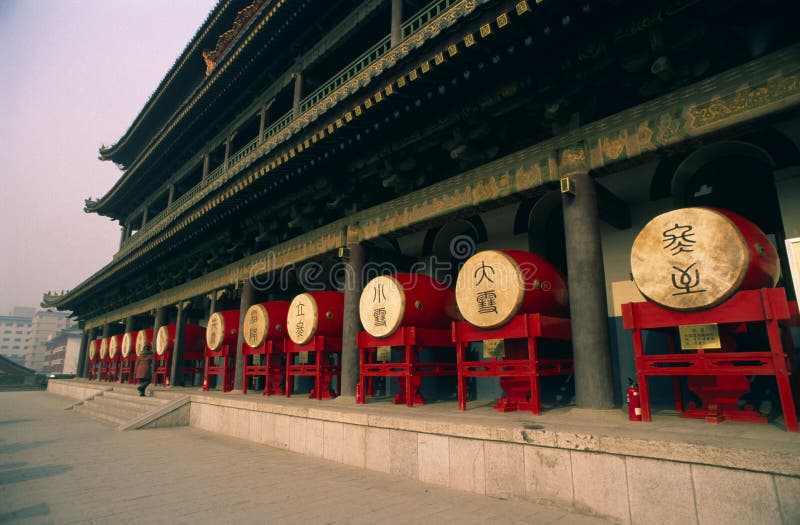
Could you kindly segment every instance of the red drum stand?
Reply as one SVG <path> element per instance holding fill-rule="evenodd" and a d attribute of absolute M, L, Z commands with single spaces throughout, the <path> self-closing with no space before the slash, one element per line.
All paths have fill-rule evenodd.
<path fill-rule="evenodd" d="M 489 330 L 478 328 L 466 322 L 453 322 L 452 327 L 452 338 L 456 345 L 458 374 L 458 388 L 459 410 L 465 410 L 467 401 L 465 378 L 470 377 L 499 377 L 500 385 L 505 394 L 494 407 L 496 411 L 505 412 L 528 409 L 535 415 L 540 413 L 541 407 L 539 378 L 544 376 L 571 375 L 574 371 L 572 358 L 543 358 L 539 356 L 540 344 L 543 340 L 571 341 L 571 329 L 569 319 L 545 316 L 538 314 L 519 314 L 503 326 Z M 468 343 L 501 339 L 506 341 L 505 357 L 481 361 L 466 361 L 466 348 Z"/>
<path fill-rule="evenodd" d="M 775 377 L 787 430 L 798 433 L 798 419 L 790 376 L 797 363 L 788 325 L 798 320 L 797 305 L 787 301 L 784 288 L 764 288 L 766 289 L 741 291 L 724 303 L 709 310 L 690 312 L 671 311 L 650 302 L 629 303 L 622 305 L 624 329 L 632 330 L 637 376 L 640 389 L 643 421 L 651 421 L 647 376 L 672 376 L 677 408 L 683 417 L 703 418 L 712 423 L 727 420 L 761 422 L 767 421 L 750 407 L 739 408 L 738 399 L 749 391 L 748 375 L 770 375 Z M 675 335 L 679 326 L 718 324 L 722 349 L 676 350 Z M 729 342 L 733 334 L 748 331 L 748 324 L 764 323 L 770 349 L 751 351 L 731 351 Z M 660 331 L 667 335 L 670 353 L 659 355 L 645 355 L 642 337 L 642 330 Z M 700 408 L 691 403 L 684 408 L 678 376 L 687 376 L 688 387 L 703 401 Z"/>
<path fill-rule="evenodd" d="M 110 360 L 107 356 L 103 358 L 100 358 L 99 363 L 99 375 L 98 379 L 101 381 L 110 381 L 109 377 L 110 371 Z"/>
<path fill-rule="evenodd" d="M 119 353 L 113 357 L 109 357 L 108 360 L 107 380 L 110 382 L 114 382 L 118 381 L 119 377 L 120 367 L 120 358 Z"/>
<path fill-rule="evenodd" d="M 136 356 L 135 352 L 131 352 L 127 358 L 121 358 L 119 372 L 119 381 L 123 383 L 135 384 L 135 370 Z"/>
<path fill-rule="evenodd" d="M 360 381 L 357 388 L 356 402 L 362 404 L 366 402 L 367 395 L 374 395 L 372 377 L 398 377 L 400 391 L 393 400 L 393 404 L 405 404 L 410 407 L 416 404 L 426 403 L 419 390 L 422 376 L 436 376 L 457 375 L 456 363 L 438 362 L 420 362 L 418 354 L 425 347 L 436 349 L 437 354 L 443 348 L 452 349 L 454 346 L 448 329 L 435 329 L 412 327 L 401 327 L 393 334 L 384 338 L 377 338 L 364 331 L 359 332 L 357 338 L 360 361 Z M 403 360 L 399 362 L 391 362 L 391 348 L 399 347 L 403 349 Z M 389 347 L 389 360 L 379 362 L 378 351 L 380 347 Z"/>
<path fill-rule="evenodd" d="M 203 351 L 195 350 L 191 350 L 187 348 L 184 351 L 181 374 L 192 378 L 191 383 L 194 386 L 195 375 L 204 373 L 203 361 L 205 356 Z M 156 367 L 154 381 L 155 386 L 160 384 L 165 387 L 169 386 L 169 378 L 171 374 L 172 364 L 172 356 L 174 349 L 170 348 L 161 355 L 156 355 Z"/>
<path fill-rule="evenodd" d="M 341 378 L 341 338 L 321 336 L 314 336 L 308 343 L 301 345 L 289 340 L 285 341 L 286 359 L 286 396 L 290 398 L 293 388 L 293 376 L 306 376 L 314 378 L 314 387 L 308 397 L 320 400 L 333 398 L 340 394 L 339 389 Z M 337 380 L 337 388 L 335 392 L 330 388 L 334 376 Z M 301 356 L 307 357 L 310 362 L 313 358 L 313 363 L 302 363 Z"/>
<path fill-rule="evenodd" d="M 265 386 L 262 395 L 275 395 L 284 394 L 281 384 L 286 374 L 286 367 L 284 361 L 286 340 L 282 339 L 270 340 L 264 341 L 260 346 L 253 348 L 246 344 L 243 345 L 244 364 L 242 386 L 243 393 L 247 394 L 249 378 L 261 376 L 265 377 Z"/>
<path fill-rule="evenodd" d="M 220 376 L 222 381 L 223 392 L 232 391 L 235 372 L 235 367 L 236 345 L 223 344 L 219 349 L 215 351 L 208 348 L 205 349 L 205 358 L 204 377 L 202 387 L 202 391 L 208 391 L 210 386 L 209 381 L 209 376 Z M 221 364 L 215 364 L 217 359 L 221 359 Z"/>
<path fill-rule="evenodd" d="M 87 379 L 92 380 L 99 379 L 99 358 L 95 357 L 94 359 L 88 359 Z"/>

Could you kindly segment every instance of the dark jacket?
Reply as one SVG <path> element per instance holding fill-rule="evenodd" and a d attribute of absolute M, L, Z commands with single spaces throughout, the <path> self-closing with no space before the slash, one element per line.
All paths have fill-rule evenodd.
<path fill-rule="evenodd" d="M 154 357 L 153 353 L 145 353 L 137 357 L 135 372 L 135 379 L 152 379 L 154 361 Z"/>

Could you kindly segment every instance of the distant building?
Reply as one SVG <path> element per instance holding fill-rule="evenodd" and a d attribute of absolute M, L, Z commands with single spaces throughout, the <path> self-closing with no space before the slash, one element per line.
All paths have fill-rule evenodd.
<path fill-rule="evenodd" d="M 46 343 L 59 332 L 72 326 L 73 322 L 69 318 L 70 312 L 63 312 L 45 310 L 34 313 L 30 331 L 30 348 L 26 356 L 25 366 L 36 371 L 43 371 L 45 364 Z"/>
<path fill-rule="evenodd" d="M 60 374 L 72 374 L 76 373 L 78 356 L 81 339 L 81 333 L 78 328 L 63 330 L 44 343 L 45 348 L 43 362 L 42 372 Z"/>
<path fill-rule="evenodd" d="M 25 358 L 29 350 L 32 324 L 33 318 L 36 312 L 36 308 L 15 306 L 8 316 L 0 316 L 0 354 L 21 365 L 25 365 Z"/>

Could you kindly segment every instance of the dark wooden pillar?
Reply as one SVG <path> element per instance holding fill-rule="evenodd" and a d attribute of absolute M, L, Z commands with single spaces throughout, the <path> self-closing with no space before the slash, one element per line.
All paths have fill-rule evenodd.
<path fill-rule="evenodd" d="M 295 82 L 294 86 L 293 103 L 293 118 L 297 118 L 300 113 L 300 107 L 303 94 L 303 76 L 302 72 L 298 71 L 294 73 Z"/>
<path fill-rule="evenodd" d="M 206 153 L 203 157 L 202 179 L 204 180 L 208 177 L 210 170 L 210 154 Z"/>
<path fill-rule="evenodd" d="M 392 0 L 391 11 L 391 37 L 390 44 L 392 48 L 402 41 L 403 6 L 403 0 Z"/>
<path fill-rule="evenodd" d="M 141 225 L 140 229 L 143 229 L 148 219 L 148 213 L 149 209 L 146 205 L 143 209 L 142 216 Z"/>
<path fill-rule="evenodd" d="M 240 307 L 240 320 L 238 330 L 238 335 L 236 351 L 234 382 L 234 390 L 241 390 L 242 386 L 242 382 L 244 365 L 243 347 L 244 343 L 243 324 L 245 319 L 245 315 L 250 306 L 254 305 L 256 292 L 255 288 L 252 284 L 250 279 L 243 281 L 243 286 L 241 294 Z"/>
<path fill-rule="evenodd" d="M 589 176 L 585 150 L 582 146 L 561 151 L 560 174 L 562 178 L 562 195 L 572 330 L 575 374 L 576 403 L 579 408 L 608 409 L 614 407 L 611 363 L 609 345 L 605 276 L 594 180 Z M 564 194 L 563 178 L 567 178 L 574 189 Z"/>
<path fill-rule="evenodd" d="M 126 318 L 125 329 L 125 333 L 129 333 L 133 334 L 133 333 L 136 329 L 136 321 L 134 316 L 130 316 Z M 135 342 L 135 338 L 134 337 L 133 342 Z"/>
<path fill-rule="evenodd" d="M 87 362 L 87 354 L 88 344 L 93 334 L 93 329 L 83 329 L 77 362 L 76 376 L 82 378 L 86 378 Z"/>
<path fill-rule="evenodd" d="M 169 206 L 173 203 L 175 194 L 175 185 L 174 183 L 169 185 L 168 193 L 167 206 L 168 207 Z"/>
<path fill-rule="evenodd" d="M 159 329 L 166 324 L 166 311 L 164 307 L 158 307 L 155 312 L 153 330 L 152 350 L 155 354 L 156 351 L 156 343 Z"/>
<path fill-rule="evenodd" d="M 101 338 L 102 337 L 104 339 L 110 337 L 111 333 L 111 323 L 103 325 Z"/>
<path fill-rule="evenodd" d="M 171 369 L 169 382 L 170 386 L 184 386 L 184 377 L 182 371 L 184 362 L 185 340 L 185 334 L 187 321 L 187 317 L 185 308 L 190 304 L 181 302 L 177 306 L 177 312 L 175 338 L 171 365 Z"/>
<path fill-rule="evenodd" d="M 229 136 L 225 141 L 224 152 L 224 159 L 223 163 L 225 171 L 228 167 L 228 163 L 231 151 L 231 147 L 233 138 L 233 136 Z"/>
<path fill-rule="evenodd" d="M 267 121 L 269 117 L 269 105 L 265 105 L 261 107 L 260 115 L 259 128 L 258 141 L 259 145 L 263 141 L 264 137 L 263 137 L 266 127 Z"/>
<path fill-rule="evenodd" d="M 349 253 L 346 260 L 345 286 L 344 293 L 344 315 L 342 341 L 341 392 L 342 396 L 355 396 L 356 386 L 359 380 L 359 357 L 356 338 L 360 329 L 359 302 L 363 286 L 363 272 L 365 261 L 365 250 L 362 244 L 356 243 L 349 243 L 348 248 Z"/>

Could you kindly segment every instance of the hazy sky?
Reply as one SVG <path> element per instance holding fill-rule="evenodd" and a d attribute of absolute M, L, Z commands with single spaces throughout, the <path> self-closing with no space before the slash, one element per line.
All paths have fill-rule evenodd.
<path fill-rule="evenodd" d="M 6 315 L 14 305 L 38 306 L 45 291 L 73 288 L 107 263 L 119 247 L 120 225 L 98 215 L 83 213 L 83 199 L 102 196 L 122 174 L 112 163 L 97 160 L 99 145 L 117 142 L 215 4 L 217 0 L 0 0 L 0 109 L 0 315 Z"/>

